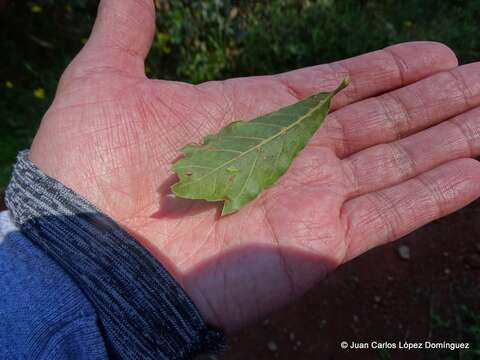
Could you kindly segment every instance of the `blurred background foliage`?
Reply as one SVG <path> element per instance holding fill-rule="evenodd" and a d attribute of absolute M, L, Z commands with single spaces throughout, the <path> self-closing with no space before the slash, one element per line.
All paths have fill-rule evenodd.
<path fill-rule="evenodd" d="M 403 41 L 416 40 L 436 40 L 446 43 L 454 49 L 463 63 L 480 59 L 480 46 L 479 27 L 480 1 L 388 0 L 284 0 L 262 1 L 221 0 L 201 1 L 177 0 L 155 0 L 157 7 L 157 30 L 153 47 L 146 65 L 147 75 L 151 77 L 189 81 L 195 83 L 234 76 L 268 74 L 335 60 L 356 55 Z M 34 1 L 12 1 L 0 14 L 0 188 L 8 181 L 11 165 L 18 150 L 29 146 L 41 118 L 53 98 L 58 79 L 65 67 L 86 41 L 95 17 L 97 0 L 38 0 Z"/>

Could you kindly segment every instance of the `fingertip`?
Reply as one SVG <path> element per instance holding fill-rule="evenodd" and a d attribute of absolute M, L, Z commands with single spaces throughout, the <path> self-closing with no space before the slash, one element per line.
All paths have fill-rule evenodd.
<path fill-rule="evenodd" d="M 424 41 L 426 42 L 420 42 L 420 44 L 424 44 L 424 46 L 430 47 L 432 55 L 432 59 L 434 63 L 445 70 L 451 69 L 457 67 L 459 63 L 457 56 L 451 48 L 445 44 L 438 42 L 430 42 Z"/>
<path fill-rule="evenodd" d="M 458 60 L 456 55 L 453 50 L 446 45 L 442 43 L 430 41 L 417 41 L 398 44 L 383 49 L 394 57 L 401 72 L 404 77 L 404 83 L 409 83 L 420 79 L 438 72 L 449 70 L 458 66 Z"/>
<path fill-rule="evenodd" d="M 480 195 L 480 162 L 473 158 L 463 158 L 461 159 L 455 160 L 455 164 L 460 174 L 471 186 L 474 191 L 478 192 L 479 197 Z"/>
<path fill-rule="evenodd" d="M 437 183 L 437 190 L 442 192 L 443 210 L 443 216 L 459 209 L 474 201 L 480 197 L 480 162 L 472 158 L 460 158 L 446 163 L 428 172 L 421 175 L 428 183 Z"/>
<path fill-rule="evenodd" d="M 480 198 L 480 162 L 475 159 L 471 158 L 467 158 L 463 159 L 459 159 L 458 162 L 459 169 L 461 169 L 463 181 L 462 185 L 459 190 L 462 192 L 461 197 L 463 201 L 463 204 L 460 204 L 459 208 L 466 206 L 479 198 Z"/>

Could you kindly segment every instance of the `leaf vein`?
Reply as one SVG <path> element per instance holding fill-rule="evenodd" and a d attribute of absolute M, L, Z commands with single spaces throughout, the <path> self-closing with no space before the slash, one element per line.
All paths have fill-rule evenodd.
<path fill-rule="evenodd" d="M 230 135 L 222 135 L 222 138 L 230 138 L 247 139 L 256 140 L 260 140 L 262 141 L 266 139 L 267 138 L 261 137 L 244 136 Z"/>
<path fill-rule="evenodd" d="M 176 170 L 181 169 L 188 168 L 186 169 L 191 168 L 196 168 L 208 169 L 210 170 L 215 168 L 211 167 L 198 165 L 185 165 L 183 166 L 176 166 L 175 168 Z"/>
<path fill-rule="evenodd" d="M 317 109 L 324 105 L 331 97 L 327 97 L 314 106 L 306 113 L 300 117 L 295 121 L 291 124 L 286 127 L 282 127 L 282 130 L 275 134 L 267 138 L 244 152 L 239 152 L 239 155 L 221 164 L 215 168 L 212 168 L 212 171 L 209 172 L 194 180 L 190 182 L 190 184 L 195 183 L 202 180 L 216 171 L 230 164 L 249 153 L 276 139 L 276 138 L 289 131 L 296 126 L 313 113 Z M 258 124 L 258 122 L 253 122 L 250 124 Z"/>
<path fill-rule="evenodd" d="M 261 153 L 257 153 L 254 161 L 252 164 L 251 168 L 247 177 L 240 191 L 234 199 L 238 198 L 244 191 L 248 182 L 250 179 L 252 175 L 258 161 L 260 154 Z"/>
<path fill-rule="evenodd" d="M 262 125 L 270 126 L 284 129 L 286 127 L 278 124 L 268 123 L 255 121 L 251 123 Z"/>
<path fill-rule="evenodd" d="M 243 154 L 243 152 L 238 150 L 230 149 L 221 148 L 217 149 L 209 149 L 204 151 L 211 152 L 229 152 L 234 153 Z"/>

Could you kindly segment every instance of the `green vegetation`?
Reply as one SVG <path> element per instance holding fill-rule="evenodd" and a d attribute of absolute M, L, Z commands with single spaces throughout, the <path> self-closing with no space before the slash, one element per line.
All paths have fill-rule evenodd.
<path fill-rule="evenodd" d="M 471 343 L 471 350 L 466 352 L 466 354 L 462 354 L 464 360 L 471 359 L 476 359 L 480 358 L 480 314 L 476 313 L 466 306 L 462 306 L 461 311 L 462 316 L 464 323 L 462 338 L 465 341 Z"/>
<path fill-rule="evenodd" d="M 389 360 L 391 359 L 391 355 L 389 350 L 387 349 L 378 349 L 375 351 L 376 357 L 379 360 Z"/>
<path fill-rule="evenodd" d="M 386 0 L 276 0 L 265 2 L 220 0 L 210 1 L 156 0 L 158 11 L 155 43 L 147 63 L 148 76 L 197 82 L 226 77 L 273 73 L 348 57 L 403 41 L 428 39 L 445 42 L 455 50 L 464 63 L 480 58 L 480 39 L 477 32 L 480 1 Z M 92 0 L 12 1 L 0 16 L 0 172 L 0 187 L 5 185 L 9 177 L 10 167 L 18 150 L 28 146 L 43 114 L 51 101 L 61 72 L 87 39 L 94 18 L 97 2 Z"/>
<path fill-rule="evenodd" d="M 436 359 L 454 360 L 458 359 L 469 360 L 479 359 L 480 355 L 480 315 L 469 307 L 465 305 L 454 306 L 453 312 L 449 315 L 444 317 L 432 310 L 430 312 L 430 332 L 429 339 L 433 342 L 440 342 L 444 341 L 458 343 L 469 343 L 471 347 L 467 350 L 440 350 L 430 351 L 428 359 Z"/>

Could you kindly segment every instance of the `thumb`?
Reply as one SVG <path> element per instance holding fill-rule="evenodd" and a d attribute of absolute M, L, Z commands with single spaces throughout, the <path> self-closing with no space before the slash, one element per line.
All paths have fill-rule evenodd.
<path fill-rule="evenodd" d="M 153 0 L 101 0 L 93 29 L 88 41 L 83 49 L 71 64 L 77 75 L 83 75 L 85 72 L 111 70 L 121 71 L 130 75 L 144 75 L 144 60 L 148 53 L 152 43 L 155 30 L 155 9 Z"/>

